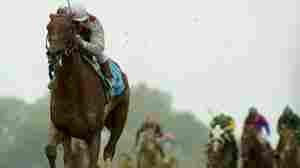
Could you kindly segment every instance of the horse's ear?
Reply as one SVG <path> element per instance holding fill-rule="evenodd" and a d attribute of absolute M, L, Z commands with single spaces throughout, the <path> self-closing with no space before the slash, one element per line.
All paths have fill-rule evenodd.
<path fill-rule="evenodd" d="M 49 17 L 52 21 L 53 19 L 56 15 L 51 13 L 49 16 Z"/>

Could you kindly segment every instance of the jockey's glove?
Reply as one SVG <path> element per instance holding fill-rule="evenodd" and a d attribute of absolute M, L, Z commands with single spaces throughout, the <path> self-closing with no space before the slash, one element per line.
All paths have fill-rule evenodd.
<path fill-rule="evenodd" d="M 84 49 L 85 47 L 85 43 L 86 43 L 83 39 L 78 33 L 76 36 L 75 34 L 75 36 L 79 43 Z"/>

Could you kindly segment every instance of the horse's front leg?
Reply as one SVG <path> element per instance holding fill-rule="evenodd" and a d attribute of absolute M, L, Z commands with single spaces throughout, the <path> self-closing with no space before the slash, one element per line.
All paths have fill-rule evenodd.
<path fill-rule="evenodd" d="M 63 137 L 64 156 L 64 168 L 73 168 L 77 166 L 75 165 L 74 167 L 73 163 L 74 163 L 73 159 L 73 155 L 72 146 L 71 147 L 72 140 L 71 136 L 65 135 Z"/>
<path fill-rule="evenodd" d="M 73 156 L 72 161 L 72 165 L 75 165 L 71 168 L 87 168 L 89 163 L 87 147 L 85 142 L 81 140 L 76 138 L 72 138 L 72 156 Z"/>
<path fill-rule="evenodd" d="M 91 138 L 86 140 L 88 149 L 89 161 L 89 167 L 87 168 L 97 168 L 97 164 L 100 151 L 101 135 L 101 130 L 99 131 L 93 136 Z"/>
<path fill-rule="evenodd" d="M 45 148 L 45 153 L 47 157 L 49 162 L 50 168 L 56 168 L 56 164 L 55 163 L 57 155 L 57 145 L 61 143 L 62 141 L 62 133 L 57 130 L 53 124 L 51 120 L 50 120 L 49 124 L 48 133 L 48 143 Z"/>

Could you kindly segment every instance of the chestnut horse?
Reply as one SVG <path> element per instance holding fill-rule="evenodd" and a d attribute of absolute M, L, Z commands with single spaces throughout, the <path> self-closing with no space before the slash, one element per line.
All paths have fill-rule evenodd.
<path fill-rule="evenodd" d="M 295 130 L 287 128 L 282 128 L 279 132 L 280 137 L 278 145 L 276 150 L 277 158 L 278 168 L 292 168 L 290 167 L 296 168 L 300 168 L 300 147 L 299 143 L 297 139 L 296 132 Z"/>
<path fill-rule="evenodd" d="M 232 132 L 226 132 L 226 130 L 222 129 L 220 129 L 217 125 L 215 128 L 211 128 L 209 135 L 209 142 L 207 145 L 207 158 L 208 156 L 207 168 L 237 168 L 238 166 L 238 147 L 236 141 Z"/>
<path fill-rule="evenodd" d="M 273 155 L 273 150 L 269 144 L 262 144 L 260 140 L 258 138 L 258 132 L 256 128 L 254 127 L 246 126 L 243 131 L 241 142 L 241 154 L 242 160 L 241 165 L 242 163 L 242 168 L 274 168 L 275 166 L 275 162 Z"/>
<path fill-rule="evenodd" d="M 146 130 L 142 132 L 142 135 L 138 147 L 139 145 L 139 149 L 137 153 L 137 168 L 160 168 L 164 167 L 164 161 L 163 163 L 164 155 L 163 150 L 157 140 L 154 134 L 154 130 L 152 129 L 146 129 Z"/>
<path fill-rule="evenodd" d="M 85 142 L 87 149 L 89 163 L 87 168 L 96 168 L 100 148 L 101 136 L 101 132 L 105 125 L 110 130 L 111 134 L 109 141 L 104 150 L 103 158 L 106 162 L 111 163 L 115 153 L 117 143 L 123 131 L 127 118 L 129 103 L 129 87 L 126 75 L 122 73 L 123 78 L 125 85 L 125 90 L 122 95 L 113 97 L 106 108 L 106 101 L 104 83 L 97 73 L 88 62 L 82 56 L 82 49 L 79 43 L 75 37 L 75 28 L 70 16 L 61 14 L 50 14 L 50 21 L 47 26 L 48 34 L 48 39 L 50 47 L 49 51 L 55 53 L 61 53 L 57 56 L 59 57 L 58 65 L 55 71 L 56 76 L 55 85 L 51 92 L 50 103 L 50 119 L 48 144 L 45 149 L 49 162 L 51 168 L 55 168 L 56 153 L 58 144 L 62 143 L 64 148 L 64 165 L 68 168 L 71 166 L 73 149 L 72 148 L 72 137 L 77 138 Z"/>

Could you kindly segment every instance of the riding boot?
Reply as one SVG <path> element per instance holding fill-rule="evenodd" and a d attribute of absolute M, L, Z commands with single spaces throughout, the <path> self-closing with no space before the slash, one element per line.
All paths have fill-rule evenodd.
<path fill-rule="evenodd" d="M 110 100 L 113 96 L 112 94 L 113 78 L 111 70 L 109 65 L 109 61 L 105 61 L 105 62 L 100 64 L 101 69 L 107 79 L 109 79 L 109 92 L 108 96 L 109 95 L 108 99 Z"/>
<path fill-rule="evenodd" d="M 102 71 L 107 79 L 109 79 L 109 80 L 112 85 L 113 79 L 113 78 L 111 70 L 109 65 L 109 61 L 107 61 L 105 62 L 100 64 L 101 68 Z"/>
<path fill-rule="evenodd" d="M 113 78 L 109 64 L 109 61 L 107 61 L 101 64 L 100 65 L 102 70 L 107 78 L 112 81 L 112 77 Z"/>

